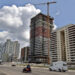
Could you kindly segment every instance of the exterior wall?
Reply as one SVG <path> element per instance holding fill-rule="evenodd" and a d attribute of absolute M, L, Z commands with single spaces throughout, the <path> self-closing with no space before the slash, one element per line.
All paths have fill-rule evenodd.
<path fill-rule="evenodd" d="M 29 52 L 29 47 L 25 47 L 21 49 L 21 61 L 24 62 L 28 62 Z"/>
<path fill-rule="evenodd" d="M 2 59 L 3 49 L 3 45 L 4 44 L 0 43 L 0 61 Z"/>
<path fill-rule="evenodd" d="M 51 62 L 53 62 L 58 60 L 57 57 L 57 35 L 56 34 L 58 33 L 54 32 L 51 34 L 50 43 L 50 52 L 51 58 Z"/>
<path fill-rule="evenodd" d="M 69 34 L 68 29 L 67 27 L 65 30 L 65 41 L 66 53 L 66 60 L 67 62 L 71 62 L 70 59 L 70 50 L 69 41 L 69 37 L 68 32 Z"/>
<path fill-rule="evenodd" d="M 53 58 L 54 56 L 57 55 L 58 58 L 55 58 L 58 59 L 57 61 L 66 61 L 67 63 L 75 63 L 75 25 L 73 25 L 71 24 L 71 25 L 64 26 L 63 28 L 61 28 L 55 31 L 55 32 L 52 32 L 52 36 L 56 32 L 56 34 L 57 36 L 55 36 L 55 38 L 54 38 L 54 42 L 56 42 L 57 41 L 57 43 L 54 44 L 54 46 L 57 46 L 57 48 L 56 49 L 54 49 L 55 51 L 53 51 L 54 52 L 56 51 L 58 53 L 54 55 L 52 53 L 53 57 L 51 56 Z M 54 61 L 54 59 L 52 59 Z M 52 37 L 53 40 L 53 37 Z M 52 44 L 52 43 L 51 43 Z M 51 45 L 52 46 L 52 45 Z M 51 49 L 51 48 L 50 48 Z M 52 51 L 51 51 L 52 52 Z"/>
<path fill-rule="evenodd" d="M 66 52 L 65 48 L 66 50 L 65 43 L 65 28 L 61 28 L 59 31 L 60 35 L 60 41 L 61 53 L 61 59 L 62 61 L 66 61 Z"/>
<path fill-rule="evenodd" d="M 3 48 L 5 52 L 3 57 L 4 59 L 4 61 L 13 61 L 11 60 L 16 61 L 17 61 L 17 60 L 19 56 L 20 44 L 19 45 L 18 41 L 11 41 L 10 39 L 6 39 L 8 40 L 6 41 Z"/>
<path fill-rule="evenodd" d="M 31 29 L 31 33 L 29 34 L 31 34 L 30 39 L 30 53 L 29 53 L 31 60 L 31 62 L 37 62 L 37 61 L 42 62 L 45 61 L 43 62 L 48 62 L 48 48 L 50 48 L 50 43 L 49 45 L 50 41 L 50 28 L 53 24 L 53 19 L 51 18 L 49 18 L 49 24 L 47 21 L 48 17 L 42 14 L 38 14 L 38 15 L 31 19 L 31 27 L 30 25 Z"/>
<path fill-rule="evenodd" d="M 24 61 L 25 57 L 25 49 L 23 47 L 21 50 L 21 61 Z"/>
<path fill-rule="evenodd" d="M 7 60 L 6 59 L 5 52 L 5 48 L 4 43 L 0 43 L 0 59 L 3 61 Z"/>
<path fill-rule="evenodd" d="M 62 55 L 61 52 L 61 44 L 60 37 L 60 33 L 61 32 L 57 31 L 57 49 L 58 59 L 60 62 L 62 57 L 60 56 Z"/>
<path fill-rule="evenodd" d="M 18 59 L 20 50 L 20 43 L 19 45 L 18 41 L 14 41 L 16 42 L 13 42 L 13 59 L 16 61 Z"/>
<path fill-rule="evenodd" d="M 75 25 L 72 26 L 68 27 L 68 31 L 69 41 L 69 46 L 70 50 L 68 54 L 68 55 L 70 58 L 70 60 L 69 58 L 70 62 L 74 63 L 73 62 L 75 63 Z"/>

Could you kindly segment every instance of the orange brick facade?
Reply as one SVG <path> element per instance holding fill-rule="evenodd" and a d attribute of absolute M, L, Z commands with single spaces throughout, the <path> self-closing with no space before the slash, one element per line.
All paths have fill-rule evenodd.
<path fill-rule="evenodd" d="M 35 28 L 35 37 L 37 37 L 37 36 L 42 36 L 46 38 L 50 38 L 50 34 L 49 34 L 50 33 L 50 29 L 49 28 L 44 28 L 44 27 L 42 28 L 42 26 L 39 26 L 39 27 Z M 31 34 L 31 36 L 30 36 L 32 38 L 34 37 L 34 35 L 32 35 L 33 32 L 34 32 L 34 30 L 31 30 L 31 33 L 30 34 Z M 43 30 L 42 30 L 43 29 Z"/>

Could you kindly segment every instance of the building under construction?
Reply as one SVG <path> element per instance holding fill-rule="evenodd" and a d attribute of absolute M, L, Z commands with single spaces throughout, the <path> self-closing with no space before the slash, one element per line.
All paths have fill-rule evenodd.
<path fill-rule="evenodd" d="M 52 31 L 53 25 L 53 21 L 54 19 L 45 15 L 41 13 L 39 13 L 39 14 L 32 18 L 31 20 L 31 24 L 30 29 L 31 29 L 30 34 L 30 45 L 29 58 L 30 62 L 32 62 L 39 63 L 37 62 L 42 63 L 48 63 L 48 50 L 50 46 L 49 42 L 50 44 L 50 31 Z"/>

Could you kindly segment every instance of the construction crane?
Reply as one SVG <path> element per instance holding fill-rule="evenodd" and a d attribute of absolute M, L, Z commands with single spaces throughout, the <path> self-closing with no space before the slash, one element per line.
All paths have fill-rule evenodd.
<path fill-rule="evenodd" d="M 49 29 L 50 24 L 49 24 L 50 12 L 49 7 L 50 9 L 50 4 L 53 4 L 57 2 L 53 1 L 51 2 L 42 3 L 36 4 L 32 4 L 35 5 L 47 5 L 47 23 Z M 50 44 L 49 39 L 48 41 L 48 64 L 50 64 L 50 46 L 49 48 Z M 50 35 L 50 31 L 48 31 L 48 37 Z M 27 3 L 26 2 L 26 4 L 27 4 Z"/>
<path fill-rule="evenodd" d="M 50 16 L 49 12 L 50 13 L 49 11 L 51 10 L 49 10 L 50 6 L 50 4 L 53 4 L 57 2 L 54 1 L 52 2 L 43 3 L 35 4 L 32 5 L 47 5 L 47 16 Z"/>
<path fill-rule="evenodd" d="M 49 24 L 50 12 L 49 8 L 50 4 L 53 4 L 57 2 L 54 1 L 52 2 L 43 3 L 35 4 L 32 5 L 47 5 L 47 24 L 49 28 Z M 48 64 L 50 64 L 50 41 L 48 39 Z M 50 35 L 50 31 L 48 31 L 48 37 Z"/>

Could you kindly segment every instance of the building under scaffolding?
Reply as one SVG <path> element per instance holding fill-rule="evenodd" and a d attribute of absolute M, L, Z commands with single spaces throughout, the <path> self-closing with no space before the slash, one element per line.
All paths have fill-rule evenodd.
<path fill-rule="evenodd" d="M 30 62 L 36 62 L 34 63 L 38 62 L 43 63 L 47 63 L 48 61 L 48 46 L 51 46 L 47 44 L 50 44 L 47 42 L 50 42 L 50 33 L 47 32 L 52 31 L 53 25 L 53 21 L 54 19 L 50 17 L 49 17 L 49 21 L 47 21 L 48 17 L 48 16 L 45 15 L 41 13 L 39 13 L 39 14 L 32 18 L 31 20 L 31 24 L 30 29 L 31 29 L 30 34 L 31 35 L 30 38 L 30 45 L 29 58 Z"/>

